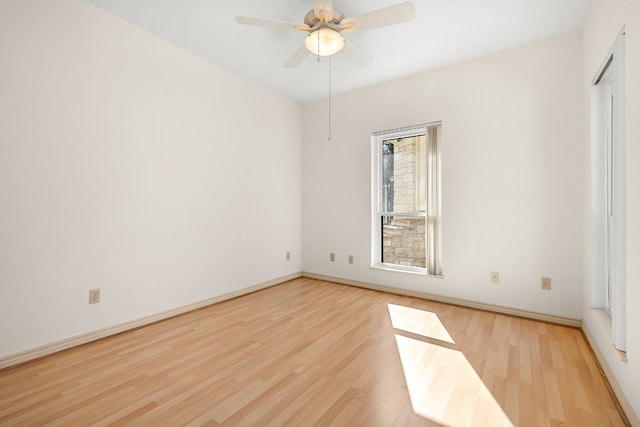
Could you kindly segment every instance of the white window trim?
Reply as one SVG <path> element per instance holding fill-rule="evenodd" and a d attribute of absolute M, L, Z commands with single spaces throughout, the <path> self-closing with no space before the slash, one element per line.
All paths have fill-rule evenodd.
<path fill-rule="evenodd" d="M 372 234 L 371 259 L 371 268 L 381 270 L 426 275 L 440 278 L 444 276 L 440 273 L 430 274 L 427 268 L 400 265 L 381 262 L 381 244 L 380 215 L 385 213 L 381 208 L 381 201 L 382 163 L 380 147 L 383 141 L 391 139 L 398 139 L 427 134 L 428 127 L 441 127 L 442 121 L 436 121 L 417 125 L 375 132 L 371 133 L 371 169 L 372 173 L 371 198 L 371 230 Z M 441 273 L 441 241 L 440 237 L 441 199 L 440 152 L 442 144 L 438 144 L 437 163 L 437 204 L 435 214 L 438 220 L 435 226 L 436 255 L 437 271 Z M 401 214 L 405 216 L 427 216 L 426 212 L 422 214 Z"/>

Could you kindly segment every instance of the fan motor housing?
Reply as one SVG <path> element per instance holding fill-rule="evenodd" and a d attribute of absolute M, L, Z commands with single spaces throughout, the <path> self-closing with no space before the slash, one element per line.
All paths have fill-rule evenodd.
<path fill-rule="evenodd" d="M 306 14 L 304 19 L 304 23 L 313 29 L 321 20 L 315 15 L 315 11 L 312 9 Z M 344 14 L 338 10 L 334 9 L 333 12 L 333 19 L 327 24 L 338 25 L 344 18 Z"/>

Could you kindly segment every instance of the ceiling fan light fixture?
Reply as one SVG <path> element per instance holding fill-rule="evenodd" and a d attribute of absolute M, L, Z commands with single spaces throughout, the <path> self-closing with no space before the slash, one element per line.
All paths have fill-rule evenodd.
<path fill-rule="evenodd" d="M 305 47 L 316 56 L 330 56 L 339 52 L 345 46 L 345 39 L 336 31 L 327 27 L 321 27 L 308 35 L 305 39 Z"/>

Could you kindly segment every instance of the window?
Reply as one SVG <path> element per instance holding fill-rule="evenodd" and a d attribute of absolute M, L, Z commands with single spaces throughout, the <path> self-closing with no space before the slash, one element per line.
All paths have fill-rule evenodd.
<path fill-rule="evenodd" d="M 439 143 L 441 124 L 438 122 L 372 133 L 372 266 L 403 271 L 409 271 L 433 275 L 442 275 L 440 260 L 440 165 Z"/>
<path fill-rule="evenodd" d="M 626 351 L 626 234 L 625 159 L 624 112 L 624 28 L 594 78 L 592 92 L 592 216 L 593 244 L 592 303 L 593 307 L 607 312 L 610 317 L 610 338 L 617 350 Z"/>

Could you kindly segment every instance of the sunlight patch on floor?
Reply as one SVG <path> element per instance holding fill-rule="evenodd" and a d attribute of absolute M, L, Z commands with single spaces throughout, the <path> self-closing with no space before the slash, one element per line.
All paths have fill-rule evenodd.
<path fill-rule="evenodd" d="M 500 406 L 462 353 L 458 351 L 435 345 L 401 335 L 396 334 L 395 337 L 410 397 L 414 412 L 428 419 L 450 427 L 483 425 L 514 427 Z"/>
<path fill-rule="evenodd" d="M 514 426 L 464 355 L 459 351 L 399 334 L 394 334 L 413 410 L 417 414 L 427 419 L 449 427 L 476 426 Z M 388 304 L 389 315 L 393 326 L 396 330 L 448 343 L 456 344 L 436 314 L 431 312 L 392 304 Z"/>
<path fill-rule="evenodd" d="M 456 344 L 438 317 L 436 313 L 404 306 L 392 304 L 387 304 L 389 313 L 393 328 L 414 334 L 446 342 L 452 344 Z"/>

